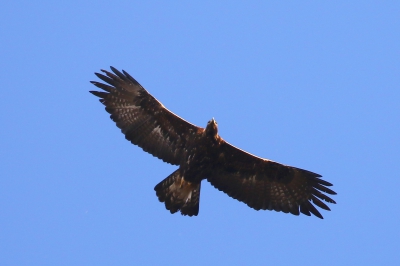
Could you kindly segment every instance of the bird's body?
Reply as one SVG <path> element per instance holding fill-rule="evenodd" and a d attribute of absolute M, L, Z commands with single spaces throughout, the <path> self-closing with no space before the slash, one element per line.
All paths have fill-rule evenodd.
<path fill-rule="evenodd" d="M 217 161 L 218 157 L 218 153 L 219 147 L 221 143 L 221 139 L 214 130 L 215 134 L 207 134 L 207 128 L 217 126 L 214 119 L 210 121 L 209 120 L 206 130 L 198 134 L 194 137 L 192 142 L 188 143 L 187 148 L 185 151 L 180 164 L 180 171 L 187 181 L 199 183 L 202 180 L 211 175 L 214 167 L 213 163 Z"/>
<path fill-rule="evenodd" d="M 301 212 L 307 215 L 313 214 L 322 219 L 322 216 L 312 203 L 326 210 L 330 210 L 321 200 L 332 203 L 336 203 L 332 199 L 322 193 L 337 194 L 326 187 L 332 184 L 321 179 L 319 175 L 306 170 L 284 165 L 252 155 L 229 144 L 218 135 L 218 126 L 214 119 L 210 120 L 205 128 L 198 127 L 184 120 L 171 112 L 146 91 L 140 84 L 127 73 L 111 68 L 114 73 L 102 70 L 107 75 L 95 74 L 101 79 L 107 83 L 91 82 L 96 86 L 107 92 L 91 91 L 94 95 L 98 96 L 115 122 L 127 139 L 144 150 L 168 163 L 180 166 L 177 170 L 154 187 L 160 201 L 165 203 L 166 208 L 172 213 L 179 211 L 184 215 L 194 216 L 198 214 L 201 183 L 204 179 L 208 180 L 213 186 L 253 208 L 257 210 L 264 209 L 280 211 L 297 215 Z"/>

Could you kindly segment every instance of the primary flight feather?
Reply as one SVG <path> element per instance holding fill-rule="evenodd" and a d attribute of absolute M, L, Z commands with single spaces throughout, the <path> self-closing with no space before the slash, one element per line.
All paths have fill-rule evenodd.
<path fill-rule="evenodd" d="M 100 99 L 111 118 L 121 130 L 127 140 L 140 147 L 145 151 L 168 163 L 179 166 L 179 168 L 154 187 L 159 200 L 165 203 L 166 208 L 172 213 L 180 211 L 182 215 L 198 215 L 201 181 L 205 179 L 219 190 L 257 210 L 273 210 L 298 215 L 302 213 L 309 216 L 312 214 L 322 219 L 323 217 L 314 205 L 326 210 L 331 210 L 324 202 L 335 203 L 327 194 L 333 195 L 337 194 L 328 187 L 333 185 L 321 179 L 319 174 L 298 168 L 285 165 L 255 156 L 229 144 L 218 135 L 218 126 L 214 118 L 210 120 L 205 128 L 198 127 L 184 120 L 170 111 L 151 95 L 133 78 L 125 71 L 121 72 L 111 66 L 112 72 L 101 70 L 105 74 L 95 73 L 97 77 L 105 83 L 90 81 L 96 86 L 104 91 L 89 91 Z"/>

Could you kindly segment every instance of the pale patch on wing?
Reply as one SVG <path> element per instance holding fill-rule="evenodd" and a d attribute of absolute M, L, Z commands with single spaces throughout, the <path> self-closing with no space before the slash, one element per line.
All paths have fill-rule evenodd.
<path fill-rule="evenodd" d="M 159 125 L 157 125 L 153 130 L 151 134 L 155 134 L 156 135 L 160 138 L 164 137 L 161 131 L 161 129 Z"/>

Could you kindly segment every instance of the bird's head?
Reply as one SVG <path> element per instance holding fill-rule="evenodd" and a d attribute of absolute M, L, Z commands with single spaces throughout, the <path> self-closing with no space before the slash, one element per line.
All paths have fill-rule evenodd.
<path fill-rule="evenodd" d="M 209 121 L 208 122 L 206 128 L 206 132 L 208 136 L 213 137 L 215 139 L 217 139 L 218 135 L 218 125 L 214 118 L 213 118 Z"/>

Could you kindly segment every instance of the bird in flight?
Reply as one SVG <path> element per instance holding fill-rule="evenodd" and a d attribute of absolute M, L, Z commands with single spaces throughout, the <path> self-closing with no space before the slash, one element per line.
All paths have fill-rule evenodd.
<path fill-rule="evenodd" d="M 257 210 L 271 210 L 298 215 L 302 213 L 308 216 L 312 214 L 322 219 L 323 217 L 314 205 L 327 211 L 331 210 L 323 201 L 335 204 L 334 200 L 325 194 L 336 195 L 334 191 L 328 188 L 332 184 L 321 179 L 320 175 L 309 171 L 279 163 L 253 155 L 230 144 L 218 135 L 218 125 L 214 118 L 210 120 L 204 128 L 193 125 L 165 108 L 160 102 L 145 90 L 138 82 L 125 71 L 121 72 L 111 66 L 112 71 L 100 70 L 105 74 L 95 73 L 104 83 L 96 81 L 90 82 L 104 91 L 89 91 L 94 95 L 100 98 L 100 102 L 104 105 L 111 118 L 129 141 L 156 157 L 170 164 L 179 166 L 179 168 L 155 186 L 154 190 L 160 202 L 164 202 L 166 209 L 173 213 L 180 211 L 182 215 L 195 216 L 199 214 L 199 206 L 201 183 L 204 179 L 217 189 Z"/>

